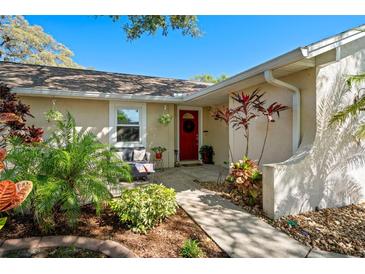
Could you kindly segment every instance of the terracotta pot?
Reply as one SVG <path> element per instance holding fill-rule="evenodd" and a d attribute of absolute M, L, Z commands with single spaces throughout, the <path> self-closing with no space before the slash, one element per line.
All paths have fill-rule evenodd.
<path fill-rule="evenodd" d="M 155 157 L 157 160 L 161 160 L 162 158 L 162 153 L 161 152 L 157 152 L 155 153 Z"/>

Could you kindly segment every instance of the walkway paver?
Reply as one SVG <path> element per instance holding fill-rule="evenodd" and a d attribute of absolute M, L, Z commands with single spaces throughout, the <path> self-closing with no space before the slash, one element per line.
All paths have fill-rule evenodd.
<path fill-rule="evenodd" d="M 6 252 L 24 249 L 52 248 L 54 247 L 73 246 L 100 252 L 110 257 L 115 258 L 132 258 L 136 257 L 131 251 L 119 243 L 109 240 L 101 240 L 92 238 L 84 237 L 73 236 L 56 236 L 34 237 L 29 238 L 13 239 L 5 240 L 0 246 L 0 257 L 4 255 Z"/>
<path fill-rule="evenodd" d="M 202 167 L 176 168 L 167 170 L 161 174 L 161 180 L 166 186 L 174 188 L 177 192 L 177 200 L 180 205 L 202 228 L 229 256 L 234 257 L 254 258 L 261 257 L 299 257 L 303 258 L 310 255 L 311 251 L 310 248 L 305 246 L 281 232 L 277 230 L 262 220 L 248 213 L 241 208 L 211 191 L 201 190 L 194 180 L 209 181 L 216 181 L 219 171 L 213 166 L 204 166 Z M 313 254 L 316 257 L 330 257 L 331 253 L 317 252 Z"/>

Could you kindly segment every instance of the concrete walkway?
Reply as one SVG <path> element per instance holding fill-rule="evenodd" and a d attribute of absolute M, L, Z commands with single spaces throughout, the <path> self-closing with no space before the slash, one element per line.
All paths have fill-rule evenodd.
<path fill-rule="evenodd" d="M 219 174 L 223 169 L 215 166 L 195 166 L 193 167 L 181 167 L 166 170 L 156 177 L 166 186 L 174 188 L 177 192 L 177 199 L 179 204 L 226 253 L 232 257 L 254 258 L 261 257 L 297 257 L 301 258 L 308 257 L 343 257 L 339 254 L 335 254 L 321 251 L 314 251 L 274 228 L 260 219 L 248 213 L 241 208 L 211 191 L 201 190 L 194 180 L 207 181 L 216 181 Z"/>

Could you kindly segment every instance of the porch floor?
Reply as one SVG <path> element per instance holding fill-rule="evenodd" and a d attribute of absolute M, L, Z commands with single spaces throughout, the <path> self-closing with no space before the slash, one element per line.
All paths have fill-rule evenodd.
<path fill-rule="evenodd" d="M 210 191 L 201 189 L 195 180 L 204 181 L 217 181 L 218 176 L 227 174 L 227 169 L 212 165 L 205 165 L 201 166 L 183 167 L 167 169 L 156 174 L 155 180 L 175 189 L 177 193 L 177 200 L 179 204 L 210 237 L 231 257 L 320 257 L 342 257 L 341 255 L 319 251 L 314 251 L 274 228 L 260 219 L 248 213 L 239 207 L 229 201 Z"/>

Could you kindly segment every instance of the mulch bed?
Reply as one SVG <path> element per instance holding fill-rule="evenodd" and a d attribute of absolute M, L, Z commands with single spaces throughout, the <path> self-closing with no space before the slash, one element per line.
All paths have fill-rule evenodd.
<path fill-rule="evenodd" d="M 65 217 L 62 215 L 56 216 L 57 223 L 55 228 L 52 232 L 46 233 L 41 232 L 30 216 L 13 216 L 8 218 L 8 222 L 0 232 L 0 239 L 10 239 L 35 236 L 62 235 L 71 235 L 88 237 L 92 237 L 103 240 L 112 240 L 120 243 L 127 247 L 139 257 L 157 257 L 161 258 L 170 257 L 180 257 L 180 249 L 184 241 L 189 238 L 196 239 L 200 242 L 200 246 L 204 252 L 206 257 L 228 257 L 206 234 L 181 208 L 178 208 L 177 213 L 170 217 L 153 229 L 149 231 L 146 235 L 133 233 L 127 228 L 121 225 L 116 215 L 107 209 L 99 216 L 95 216 L 95 211 L 91 207 L 86 206 L 82 210 L 78 225 L 76 229 L 71 229 L 67 227 Z"/>
<path fill-rule="evenodd" d="M 357 205 L 352 205 L 339 208 L 332 208 L 322 209 L 316 212 L 310 212 L 289 216 L 283 217 L 273 222 L 273 226 L 290 235 L 297 240 L 309 246 L 315 247 L 322 250 L 360 257 L 365 257 L 365 203 Z"/>
<path fill-rule="evenodd" d="M 246 198 L 241 196 L 236 192 L 232 192 L 228 183 L 200 182 L 201 187 L 216 192 L 223 197 L 228 199 L 240 206 L 251 214 L 255 215 L 279 230 L 282 231 L 305 245 L 323 250 L 352 256 L 365 257 L 365 203 L 337 208 L 330 208 L 324 209 L 314 212 L 308 212 L 300 214 L 283 217 L 274 221 L 266 217 L 262 209 L 262 205 L 261 200 L 258 205 L 252 206 L 247 205 Z"/>

